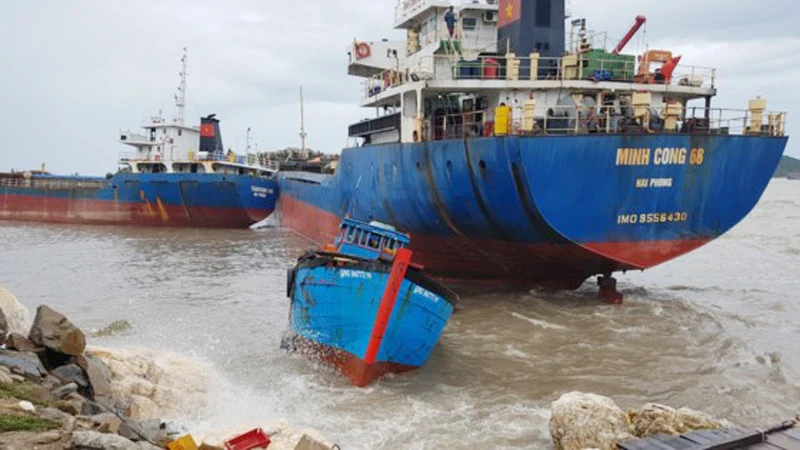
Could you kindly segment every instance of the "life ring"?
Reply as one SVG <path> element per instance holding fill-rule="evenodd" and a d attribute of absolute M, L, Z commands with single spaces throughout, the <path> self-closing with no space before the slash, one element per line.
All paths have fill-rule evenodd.
<path fill-rule="evenodd" d="M 371 50 L 370 45 L 364 42 L 356 43 L 355 51 L 356 49 L 356 55 L 358 59 L 362 59 L 367 58 L 371 56 Z"/>

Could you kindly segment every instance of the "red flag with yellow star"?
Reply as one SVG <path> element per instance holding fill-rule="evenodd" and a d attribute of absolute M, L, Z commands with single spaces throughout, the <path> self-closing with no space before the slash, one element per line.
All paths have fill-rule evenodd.
<path fill-rule="evenodd" d="M 200 136 L 203 137 L 214 137 L 215 133 L 214 126 L 213 124 L 207 124 L 201 124 L 200 131 Z"/>
<path fill-rule="evenodd" d="M 511 24 L 520 20 L 521 16 L 521 0 L 500 0 L 498 13 L 499 15 L 498 26 L 501 27 Z"/>

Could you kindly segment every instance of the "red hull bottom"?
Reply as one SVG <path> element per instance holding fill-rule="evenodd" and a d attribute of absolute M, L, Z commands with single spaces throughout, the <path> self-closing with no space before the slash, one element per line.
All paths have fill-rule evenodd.
<path fill-rule="evenodd" d="M 536 287 L 569 290 L 577 289 L 590 276 L 630 270 L 644 270 L 689 252 L 707 243 L 708 239 L 632 242 L 604 242 L 575 244 L 523 243 L 481 238 L 477 239 L 454 236 L 441 236 L 412 233 L 411 249 L 414 253 L 414 263 L 423 266 L 427 274 L 453 286 L 471 290 L 487 288 L 493 290 L 525 290 Z M 338 216 L 283 194 L 279 203 L 281 224 L 320 244 L 330 242 L 336 234 L 341 220 Z"/>
<path fill-rule="evenodd" d="M 387 362 L 376 362 L 370 366 L 360 358 L 348 352 L 309 340 L 300 336 L 293 336 L 292 341 L 295 350 L 320 360 L 324 363 L 333 367 L 345 376 L 354 386 L 364 387 L 370 384 L 380 377 L 389 373 L 403 373 L 417 369 L 417 367 Z"/>
<path fill-rule="evenodd" d="M 15 195 L 8 195 L 0 198 L 0 220 L 6 220 L 72 224 L 156 226 L 213 228 L 248 228 L 253 224 L 265 219 L 271 214 L 273 210 L 257 209 L 206 207 L 189 207 L 147 203 L 137 203 L 110 201 Z"/>

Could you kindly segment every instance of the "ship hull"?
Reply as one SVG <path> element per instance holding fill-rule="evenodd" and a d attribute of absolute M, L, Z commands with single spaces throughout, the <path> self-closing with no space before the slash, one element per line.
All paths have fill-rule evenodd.
<path fill-rule="evenodd" d="M 347 214 L 358 220 L 381 220 L 411 234 L 414 262 L 425 267 L 428 274 L 457 285 L 484 285 L 526 288 L 537 286 L 574 290 L 592 275 L 650 268 L 688 253 L 725 233 L 748 214 L 760 198 L 776 168 L 788 139 L 778 137 L 653 134 L 526 137 L 497 137 L 374 146 L 344 150 L 337 174 L 325 177 L 286 173 L 281 176 L 279 209 L 282 224 L 322 244 L 334 237 L 340 219 Z"/>
<path fill-rule="evenodd" d="M 246 176 L 211 174 L 119 174 L 107 179 L 79 177 L 42 177 L 34 175 L 30 180 L 4 178 L 0 184 L 0 220 L 102 225 L 131 225 L 222 228 L 246 228 L 268 217 L 274 211 L 277 186 L 275 180 Z"/>

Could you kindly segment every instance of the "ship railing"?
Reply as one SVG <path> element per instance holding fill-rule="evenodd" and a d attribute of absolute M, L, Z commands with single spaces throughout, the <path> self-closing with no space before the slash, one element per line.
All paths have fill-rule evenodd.
<path fill-rule="evenodd" d="M 414 66 L 400 69 L 388 69 L 363 81 L 364 98 L 367 99 L 395 87 L 411 82 L 422 80 L 453 81 L 464 80 L 497 81 L 562 81 L 577 80 L 651 84 L 701 88 L 716 88 L 716 69 L 710 67 L 679 65 L 668 80 L 658 70 L 645 74 L 638 74 L 636 60 L 628 58 L 599 58 L 583 59 L 568 55 L 560 58 L 542 57 L 526 57 L 482 56 L 470 61 L 447 55 L 435 55 L 419 59 Z"/>
<path fill-rule="evenodd" d="M 118 157 L 119 161 L 132 161 L 142 159 L 137 152 L 119 152 Z"/>
<path fill-rule="evenodd" d="M 605 57 L 591 57 L 581 54 L 556 58 L 550 57 L 482 56 L 472 60 L 460 59 L 456 61 L 445 55 L 435 55 L 433 64 L 427 64 L 423 67 L 433 67 L 435 80 L 504 80 L 511 81 L 576 80 L 629 82 L 715 88 L 716 69 L 707 67 L 683 65 L 679 65 L 668 80 L 661 75 L 659 69 L 647 74 L 637 74 L 638 67 L 635 59 L 609 55 Z"/>
<path fill-rule="evenodd" d="M 497 110 L 481 109 L 454 114 L 439 115 L 421 122 L 421 140 L 457 139 L 484 136 L 525 135 L 533 136 L 540 135 L 623 134 L 645 133 L 665 133 L 699 135 L 740 135 L 785 136 L 787 114 L 783 112 L 756 112 L 747 110 L 695 107 L 688 107 L 678 116 L 669 117 L 657 108 L 624 111 L 610 107 L 562 106 L 534 107 L 511 107 L 511 119 L 506 127 L 504 119 L 499 124 L 496 119 Z"/>
<path fill-rule="evenodd" d="M 431 6 L 446 8 L 454 4 L 463 5 L 471 5 L 475 4 L 488 5 L 498 5 L 500 0 L 462 0 L 454 2 L 447 0 L 398 0 L 398 4 L 395 8 L 395 26 L 400 24 L 413 17 Z"/>
<path fill-rule="evenodd" d="M 106 186 L 107 182 L 103 180 L 77 179 L 63 178 L 0 178 L 0 186 L 5 187 L 14 187 L 38 189 L 49 189 L 53 190 L 66 189 L 98 189 Z"/>

